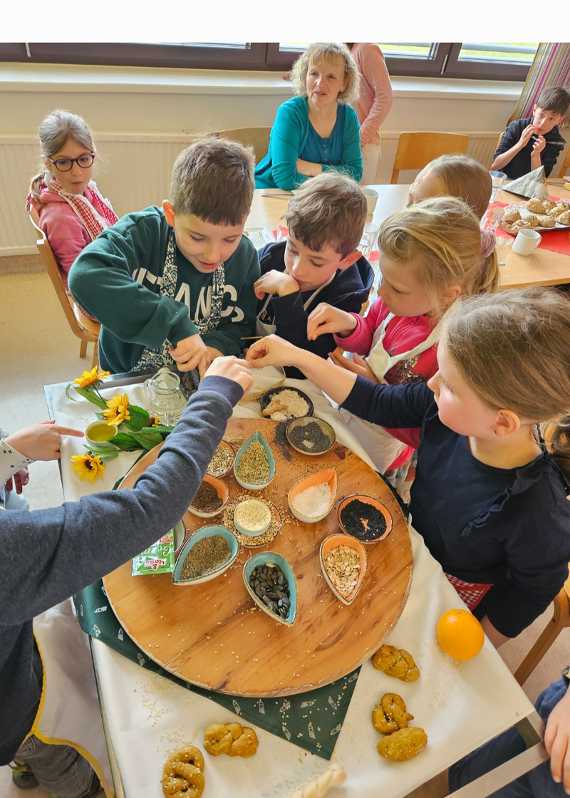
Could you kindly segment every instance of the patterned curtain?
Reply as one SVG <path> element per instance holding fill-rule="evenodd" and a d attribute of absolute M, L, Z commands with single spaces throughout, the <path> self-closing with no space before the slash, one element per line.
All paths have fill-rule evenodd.
<path fill-rule="evenodd" d="M 536 54 L 517 104 L 509 121 L 520 118 L 531 116 L 534 104 L 543 89 L 558 86 L 570 90 L 570 43 L 541 43 L 538 48 Z"/>

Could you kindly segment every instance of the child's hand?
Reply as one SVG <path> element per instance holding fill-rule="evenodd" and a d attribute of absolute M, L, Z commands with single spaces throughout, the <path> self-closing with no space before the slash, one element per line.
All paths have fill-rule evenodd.
<path fill-rule="evenodd" d="M 206 345 L 199 334 L 195 334 L 179 341 L 175 347 L 169 350 L 172 357 L 176 363 L 179 371 L 184 372 L 198 368 L 201 361 L 207 353 L 207 349 Z"/>
<path fill-rule="evenodd" d="M 287 273 L 275 270 L 271 270 L 260 277 L 254 284 L 254 293 L 257 299 L 262 299 L 266 295 L 270 295 L 285 296 L 299 291 L 300 287 L 296 280 Z"/>
<path fill-rule="evenodd" d="M 18 431 L 5 440 L 20 453 L 31 460 L 39 460 L 48 461 L 60 458 L 61 436 L 67 435 L 83 437 L 83 431 L 58 425 L 51 421 L 47 421 Z"/>
<path fill-rule="evenodd" d="M 544 739 L 544 745 L 550 757 L 551 774 L 555 782 L 561 783 L 566 792 L 570 792 L 570 690 L 567 690 L 566 694 L 552 710 L 547 722 Z"/>
<path fill-rule="evenodd" d="M 199 364 L 198 367 L 200 378 L 204 377 L 205 373 L 211 364 L 216 358 L 223 357 L 223 353 L 219 350 L 213 347 L 206 346 L 206 352 Z"/>
<path fill-rule="evenodd" d="M 544 149 L 546 145 L 546 141 L 545 136 L 539 135 L 533 145 L 532 150 L 532 155 L 536 155 L 541 153 Z"/>
<path fill-rule="evenodd" d="M 522 132 L 518 144 L 521 149 L 525 147 L 530 140 L 532 135 L 535 133 L 535 129 L 534 125 L 530 124 Z"/>
<path fill-rule="evenodd" d="M 221 376 L 231 380 L 239 384 L 245 393 L 250 387 L 253 381 L 253 378 L 250 370 L 243 359 L 240 359 L 234 356 L 221 356 L 215 358 L 209 366 L 204 376 Z"/>
<path fill-rule="evenodd" d="M 364 358 L 354 353 L 351 360 L 343 356 L 343 349 L 337 348 L 329 356 L 335 364 L 340 366 L 348 370 L 373 382 L 378 383 L 378 379 L 372 370 L 368 365 Z"/>
<path fill-rule="evenodd" d="M 246 359 L 249 365 L 255 368 L 261 368 L 271 365 L 275 366 L 296 365 L 300 355 L 302 355 L 302 350 L 278 336 L 274 335 L 270 335 L 263 338 L 256 342 L 248 349 Z"/>
<path fill-rule="evenodd" d="M 357 322 L 353 315 L 327 303 L 319 303 L 315 309 L 309 314 L 307 325 L 307 336 L 308 340 L 316 340 L 320 335 L 329 334 L 334 334 L 347 335 L 355 330 Z"/>

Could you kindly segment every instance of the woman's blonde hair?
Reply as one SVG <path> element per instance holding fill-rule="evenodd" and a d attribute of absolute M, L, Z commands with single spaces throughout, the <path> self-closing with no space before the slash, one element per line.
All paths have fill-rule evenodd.
<path fill-rule="evenodd" d="M 508 409 L 525 419 L 543 426 L 548 447 L 561 468 L 570 478 L 570 300 L 561 292 L 551 288 L 530 288 L 459 300 L 446 316 L 443 336 L 449 353 L 468 383 L 484 402 L 497 409 Z"/>
<path fill-rule="evenodd" d="M 481 163 L 466 155 L 442 155 L 429 163 L 421 170 L 416 179 L 425 176 L 430 173 L 437 177 L 442 183 L 446 194 L 464 200 L 481 220 L 487 208 L 492 194 L 492 181 L 490 173 Z"/>
<path fill-rule="evenodd" d="M 316 43 L 310 45 L 293 64 L 291 78 L 294 93 L 300 96 L 307 96 L 306 85 L 307 74 L 311 64 L 340 58 L 344 59 L 345 65 L 344 75 L 346 80 L 345 90 L 338 95 L 338 101 L 349 104 L 356 100 L 359 90 L 359 75 L 358 68 L 354 59 L 346 45 L 341 43 Z"/>
<path fill-rule="evenodd" d="M 498 285 L 499 271 L 494 250 L 488 257 L 483 256 L 479 222 L 472 210 L 460 199 L 449 197 L 439 197 L 425 200 L 392 215 L 382 223 L 379 234 L 379 248 L 382 254 L 402 263 L 415 261 L 417 277 L 434 303 L 435 309 L 440 315 L 446 310 L 442 302 L 442 296 L 449 287 L 456 285 L 460 286 L 462 295 L 467 296 L 496 291 Z"/>
<path fill-rule="evenodd" d="M 70 137 L 79 144 L 95 154 L 95 148 L 91 132 L 86 122 L 78 115 L 62 110 L 54 110 L 40 124 L 38 132 L 40 143 L 40 150 L 42 162 L 58 153 Z M 32 178 L 30 185 L 30 192 L 34 198 L 39 198 L 39 184 L 45 180 L 46 174 L 45 163 L 44 169 Z"/>

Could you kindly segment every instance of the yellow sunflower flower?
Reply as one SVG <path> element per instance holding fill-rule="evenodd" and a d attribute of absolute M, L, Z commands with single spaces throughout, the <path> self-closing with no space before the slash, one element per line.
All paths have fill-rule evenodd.
<path fill-rule="evenodd" d="M 86 388 L 95 384 L 102 380 L 105 377 L 110 375 L 110 372 L 101 370 L 96 365 L 91 371 L 84 371 L 80 377 L 74 379 L 74 383 L 77 387 Z"/>
<path fill-rule="evenodd" d="M 105 465 L 99 456 L 88 453 L 84 455 L 75 455 L 71 457 L 73 468 L 81 479 L 93 482 L 104 474 Z"/>
<path fill-rule="evenodd" d="M 106 401 L 107 409 L 103 411 L 103 415 L 108 422 L 109 423 L 117 426 L 124 421 L 130 419 L 129 406 L 129 402 L 127 394 L 120 394 Z"/>

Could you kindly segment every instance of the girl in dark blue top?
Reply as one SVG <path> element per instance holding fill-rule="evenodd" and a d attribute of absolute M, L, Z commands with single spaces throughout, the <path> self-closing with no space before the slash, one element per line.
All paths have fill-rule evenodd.
<path fill-rule="evenodd" d="M 295 62 L 292 73 L 293 89 L 298 96 L 285 101 L 278 109 L 271 131 L 268 152 L 255 169 L 256 188 L 278 188 L 292 190 L 308 179 L 325 171 L 336 170 L 347 174 L 358 182 L 362 176 L 362 159 L 358 118 L 355 111 L 349 104 L 358 94 L 358 69 L 348 49 L 344 44 L 312 44 Z"/>
<path fill-rule="evenodd" d="M 428 381 L 398 385 L 374 384 L 273 336 L 258 341 L 247 351 L 251 365 L 294 365 L 343 407 L 362 418 L 389 427 L 422 427 L 416 477 L 412 488 L 410 510 L 414 526 L 468 604 L 475 611 L 494 645 L 517 635 L 545 610 L 567 579 L 570 556 L 570 507 L 567 478 L 570 466 L 570 301 L 554 289 L 529 289 L 457 300 L 448 316 L 438 349 L 439 371 Z M 547 445 L 543 441 L 539 426 L 545 430 Z"/>

